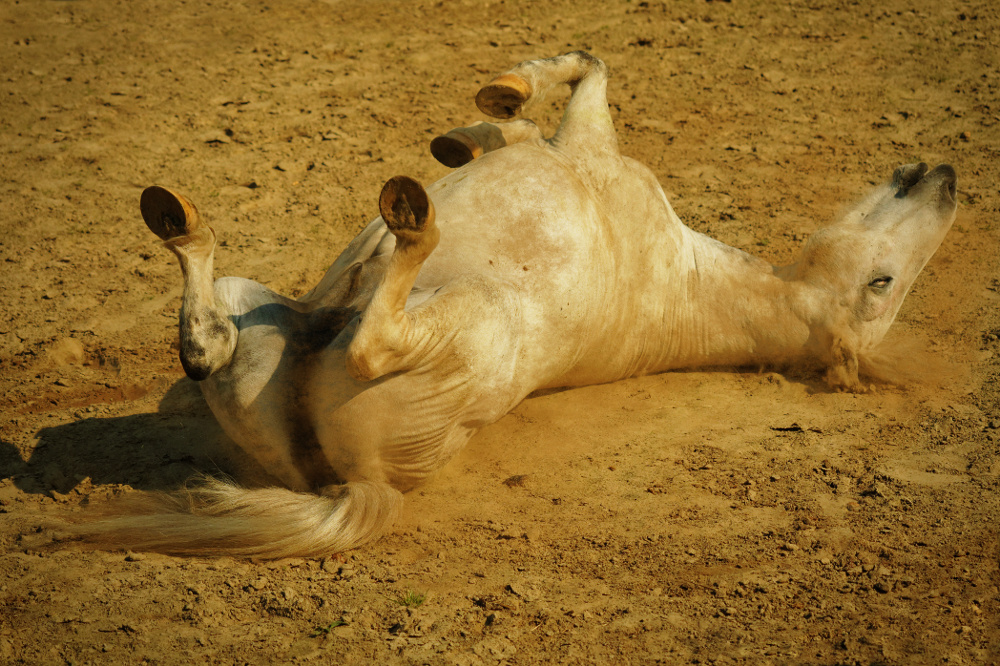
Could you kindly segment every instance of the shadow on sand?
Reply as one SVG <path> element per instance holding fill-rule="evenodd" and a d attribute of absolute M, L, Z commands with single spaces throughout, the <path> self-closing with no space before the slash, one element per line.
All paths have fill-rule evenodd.
<path fill-rule="evenodd" d="M 28 493 L 67 493 L 87 478 L 95 485 L 124 484 L 143 490 L 173 490 L 197 473 L 245 476 L 247 472 L 235 446 L 223 432 L 202 397 L 197 384 L 186 378 L 174 384 L 161 401 L 156 413 L 104 418 L 88 418 L 62 425 L 43 428 L 38 433 L 39 442 L 28 459 L 24 460 L 16 447 L 0 440 L 0 479 L 12 478 L 17 487 Z"/>

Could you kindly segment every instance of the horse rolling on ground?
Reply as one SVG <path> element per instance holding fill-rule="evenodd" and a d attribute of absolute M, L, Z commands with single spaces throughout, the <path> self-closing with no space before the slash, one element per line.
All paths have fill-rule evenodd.
<path fill-rule="evenodd" d="M 606 98 L 607 69 L 602 61 L 581 52 L 521 63 L 480 90 L 476 103 L 489 117 L 511 119 L 529 98 L 564 83 L 573 89 L 559 128 L 550 139 L 525 119 L 455 129 L 431 143 L 435 157 L 458 170 L 426 188 L 403 175 L 386 182 L 379 201 L 380 214 L 350 243 L 314 289 L 296 301 L 246 279 L 213 279 L 214 232 L 185 198 L 162 187 L 149 187 L 141 197 L 141 212 L 149 228 L 178 256 L 185 283 L 180 317 L 181 361 L 230 437 L 284 486 L 252 489 L 216 479 L 177 493 L 152 494 L 120 513 L 77 527 L 86 539 L 108 546 L 186 554 L 224 554 L 259 557 L 316 556 L 346 550 L 374 540 L 392 524 L 406 493 L 442 467 L 480 428 L 501 418 L 534 390 L 601 383 L 679 368 L 820 362 L 829 386 L 852 391 L 863 387 L 858 373 L 884 336 L 911 285 L 950 228 L 956 212 L 956 176 L 951 166 L 904 165 L 841 220 L 811 237 L 795 264 L 777 267 L 684 227 L 650 170 L 620 153 Z"/>

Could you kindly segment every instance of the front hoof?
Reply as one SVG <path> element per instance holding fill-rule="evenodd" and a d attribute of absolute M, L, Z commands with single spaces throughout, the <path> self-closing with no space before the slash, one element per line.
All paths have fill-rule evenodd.
<path fill-rule="evenodd" d="M 162 240 L 166 241 L 190 235 L 201 227 L 200 217 L 195 206 L 182 196 L 162 187 L 152 186 L 144 190 L 140 199 L 140 207 L 142 216 L 148 228 Z"/>

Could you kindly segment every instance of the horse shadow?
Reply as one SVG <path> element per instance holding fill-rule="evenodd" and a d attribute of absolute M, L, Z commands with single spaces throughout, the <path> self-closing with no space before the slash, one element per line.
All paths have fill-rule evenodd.
<path fill-rule="evenodd" d="M 43 428 L 38 433 L 38 443 L 26 460 L 15 445 L 0 439 L 0 482 L 10 478 L 18 489 L 31 494 L 67 494 L 82 484 L 81 493 L 86 493 L 87 479 L 94 486 L 126 485 L 139 490 L 155 491 L 176 490 L 197 475 L 230 476 L 249 486 L 281 485 L 242 451 L 225 434 L 207 405 L 196 382 L 184 377 L 174 383 L 160 401 L 156 412 L 117 417 L 95 417 Z M 829 388 L 814 375 L 785 372 L 789 380 L 806 384 L 812 392 L 829 392 Z M 569 390 L 560 388 L 535 391 L 528 399 Z"/>
<path fill-rule="evenodd" d="M 252 467 L 218 425 L 195 382 L 185 378 L 175 383 L 161 400 L 155 413 L 103 418 L 87 418 L 66 424 L 42 428 L 38 433 L 38 443 L 28 458 L 24 459 L 16 446 L 0 440 L 0 479 L 11 479 L 21 491 L 35 494 L 68 493 L 89 479 L 93 485 L 122 484 L 137 489 L 154 491 L 176 489 L 197 474 L 226 475 L 242 478 L 258 476 L 262 471 Z"/>

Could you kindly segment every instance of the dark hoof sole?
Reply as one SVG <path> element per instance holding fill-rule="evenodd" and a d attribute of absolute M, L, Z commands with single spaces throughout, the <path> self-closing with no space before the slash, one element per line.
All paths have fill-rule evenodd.
<path fill-rule="evenodd" d="M 140 206 L 142 216 L 148 228 L 163 241 L 189 235 L 199 227 L 199 219 L 197 211 L 193 205 L 181 196 L 165 188 L 157 186 L 152 186 L 145 189 L 141 195 Z"/>
<path fill-rule="evenodd" d="M 458 168 L 472 161 L 482 153 L 482 149 L 470 139 L 457 133 L 450 132 L 445 135 L 437 137 L 431 141 L 430 147 L 432 155 L 442 164 L 450 168 Z"/>
<path fill-rule="evenodd" d="M 511 74 L 504 74 L 483 87 L 476 96 L 477 107 L 484 113 L 492 117 L 503 119 L 513 118 L 520 110 L 531 94 L 531 88 L 527 81 L 519 76 Z"/>
<path fill-rule="evenodd" d="M 432 205 L 426 191 L 417 181 L 405 176 L 396 176 L 387 181 L 382 190 L 379 201 L 380 213 L 392 233 L 404 232 L 422 232 L 432 214 Z"/>

